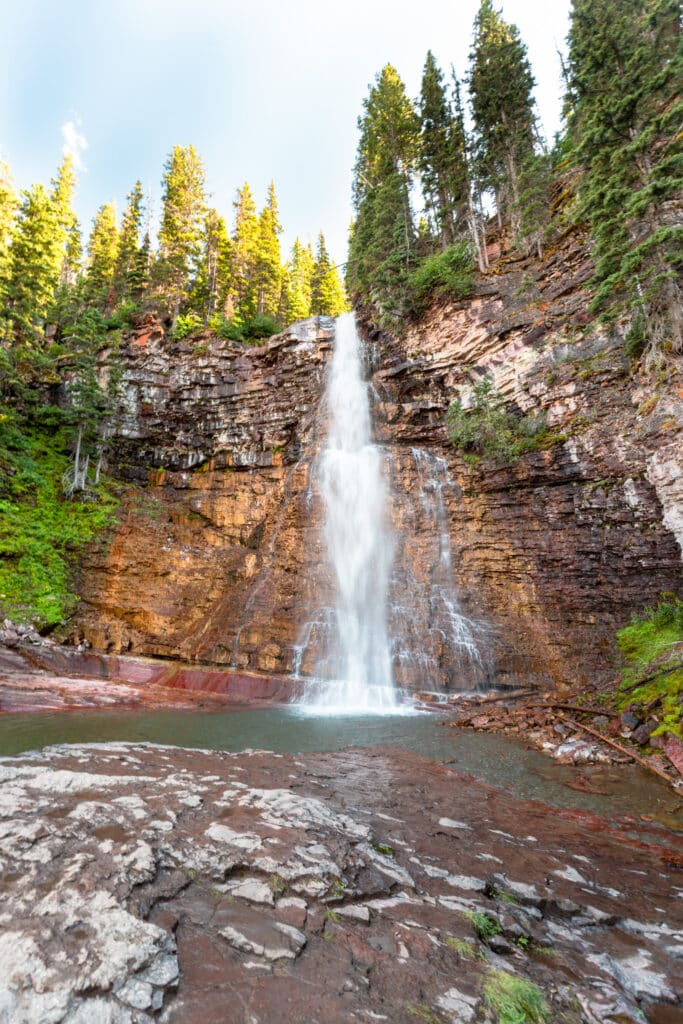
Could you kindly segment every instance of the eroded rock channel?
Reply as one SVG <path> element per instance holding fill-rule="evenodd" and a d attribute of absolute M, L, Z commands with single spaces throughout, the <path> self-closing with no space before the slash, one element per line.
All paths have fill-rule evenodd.
<path fill-rule="evenodd" d="M 495 1019 L 487 997 L 500 972 L 536 984 L 548 1006 L 548 1021 L 669 1023 L 680 1019 L 683 988 L 683 917 L 681 913 L 683 848 L 669 831 L 645 824 L 637 834 L 580 811 L 552 811 L 541 803 L 521 802 L 449 767 L 391 748 L 287 756 L 251 750 L 240 755 L 144 744 L 117 743 L 54 747 L 0 761 L 2 900 L 0 1021 L 72 1024 L 164 1021 L 176 1024 L 377 1021 L 481 1022 Z"/>

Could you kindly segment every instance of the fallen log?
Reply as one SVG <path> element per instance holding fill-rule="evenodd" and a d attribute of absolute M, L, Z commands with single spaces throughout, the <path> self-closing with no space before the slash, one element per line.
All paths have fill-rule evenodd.
<path fill-rule="evenodd" d="M 657 775 L 669 784 L 673 784 L 674 780 L 671 776 L 639 755 L 619 744 L 610 738 L 605 736 L 597 731 L 573 719 L 563 713 L 560 717 L 573 726 L 578 729 L 586 732 L 600 741 L 608 745 L 637 762 L 641 766 Z"/>

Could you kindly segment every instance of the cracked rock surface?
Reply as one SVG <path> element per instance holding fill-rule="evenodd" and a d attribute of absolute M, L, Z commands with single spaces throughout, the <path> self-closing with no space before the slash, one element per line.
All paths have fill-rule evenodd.
<path fill-rule="evenodd" d="M 647 825 L 636 835 L 623 824 L 516 799 L 443 765 L 392 748 L 283 756 L 257 750 L 231 754 L 143 744 L 122 743 L 54 747 L 0 761 L 0 1021 L 9 1024 L 140 1024 L 156 1020 L 175 1024 L 382 1021 L 398 1024 L 494 1021 L 485 993 L 495 970 L 538 984 L 549 1006 L 549 1020 L 572 1024 L 674 1023 L 683 1015 L 683 850 L 672 833 Z"/>

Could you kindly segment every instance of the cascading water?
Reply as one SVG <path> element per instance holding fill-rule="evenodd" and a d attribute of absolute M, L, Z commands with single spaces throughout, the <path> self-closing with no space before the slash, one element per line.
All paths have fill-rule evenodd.
<path fill-rule="evenodd" d="M 364 379 L 361 345 L 352 314 L 337 319 L 335 343 L 325 396 L 329 427 L 326 445 L 311 466 L 306 505 L 315 520 L 322 497 L 323 529 L 329 572 L 311 576 L 310 615 L 293 650 L 293 675 L 305 684 L 301 703 L 307 710 L 323 713 L 407 712 L 411 705 L 400 699 L 400 692 L 469 690 L 490 684 L 490 629 L 463 614 L 455 581 L 445 494 L 458 493 L 445 459 L 423 448 L 392 448 L 391 455 L 371 441 L 371 396 L 380 397 Z"/>
<path fill-rule="evenodd" d="M 308 640 L 312 629 L 325 622 L 333 628 L 326 629 L 328 650 L 317 680 L 309 684 L 304 702 L 308 707 L 329 713 L 384 712 L 397 710 L 397 696 L 393 685 L 391 652 L 387 628 L 387 598 L 394 544 L 387 516 L 387 497 L 382 450 L 371 441 L 371 421 L 367 384 L 364 379 L 359 340 L 352 313 L 337 318 L 334 349 L 327 386 L 329 433 L 319 466 L 319 482 L 325 510 L 324 536 L 336 586 L 333 615 L 323 613 L 320 622 L 308 623 Z"/>

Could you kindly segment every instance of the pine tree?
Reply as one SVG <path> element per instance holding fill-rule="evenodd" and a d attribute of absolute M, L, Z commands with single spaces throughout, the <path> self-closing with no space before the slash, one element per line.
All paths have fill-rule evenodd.
<path fill-rule="evenodd" d="M 336 267 L 332 262 L 327 251 L 324 235 L 320 232 L 318 238 L 316 253 L 311 279 L 311 298 L 310 311 L 311 315 L 317 315 L 336 316 L 344 312 L 348 306 L 343 286 Z"/>
<path fill-rule="evenodd" d="M 350 290 L 362 300 L 373 302 L 385 322 L 393 322 L 401 315 L 405 293 L 405 283 L 410 269 L 415 234 L 410 203 L 412 175 L 418 152 L 419 123 L 402 81 L 393 67 L 387 64 L 378 75 L 364 103 L 364 115 L 359 119 L 360 139 L 354 173 L 353 191 L 356 216 L 350 247 L 350 256 L 347 280 Z"/>
<path fill-rule="evenodd" d="M 516 235 L 519 231 L 520 179 L 522 164 L 534 151 L 536 121 L 532 91 L 535 84 L 525 46 L 516 27 L 504 21 L 500 12 L 494 9 L 492 0 L 482 0 L 474 26 L 475 36 L 470 58 L 469 82 L 475 129 L 475 152 L 477 172 L 484 187 L 495 194 L 499 221 L 509 220 Z"/>
<path fill-rule="evenodd" d="M 596 308 L 627 297 L 636 311 L 635 322 L 650 352 L 683 351 L 683 317 L 679 279 L 682 233 L 673 213 L 680 198 L 683 158 L 680 87 L 683 71 L 678 3 L 674 0 L 574 0 L 569 39 L 569 128 L 575 160 L 582 172 L 579 196 L 580 212 L 590 224 L 594 242 Z"/>
<path fill-rule="evenodd" d="M 270 183 L 266 205 L 260 215 L 259 220 L 258 246 L 255 272 L 257 293 L 257 313 L 275 317 L 278 311 L 282 285 L 282 270 L 279 237 L 282 227 L 279 221 L 279 214 L 274 182 Z"/>
<path fill-rule="evenodd" d="M 350 238 L 347 283 L 348 289 L 362 301 L 371 303 L 379 313 L 380 321 L 387 326 L 395 326 L 404 314 L 408 297 L 407 284 L 415 248 L 415 236 L 412 219 L 407 222 L 406 211 L 409 207 L 409 194 L 405 179 L 400 173 L 393 173 L 373 188 L 364 198 Z"/>
<path fill-rule="evenodd" d="M 9 166 L 4 162 L 0 160 L 0 308 L 4 305 L 10 265 L 11 252 L 10 251 L 18 207 L 18 201 Z"/>
<path fill-rule="evenodd" d="M 114 289 L 117 302 L 124 303 L 134 298 L 133 293 L 139 294 L 140 251 L 141 247 L 140 237 L 143 219 L 143 192 L 141 182 L 137 180 L 127 198 L 127 203 L 122 218 L 114 271 Z"/>
<path fill-rule="evenodd" d="M 304 246 L 297 236 L 292 249 L 291 258 L 285 269 L 279 318 L 281 322 L 289 324 L 306 318 L 311 315 L 311 285 L 314 262 L 314 256 L 310 244 Z"/>
<path fill-rule="evenodd" d="M 256 279 L 259 251 L 260 226 L 252 191 L 246 182 L 238 192 L 234 204 L 235 212 L 235 227 L 232 239 L 233 243 L 233 305 L 243 320 L 247 320 L 256 315 L 258 302 L 258 288 Z"/>
<path fill-rule="evenodd" d="M 165 174 L 162 182 L 163 194 L 163 206 L 162 219 L 159 235 L 159 257 L 155 266 L 156 289 L 170 314 L 173 330 L 179 313 L 188 296 L 200 256 L 205 213 L 205 194 L 203 165 L 193 146 L 183 147 L 175 145 L 165 165 Z"/>
<path fill-rule="evenodd" d="M 231 284 L 231 244 L 225 220 L 213 209 L 209 209 L 205 219 L 202 255 L 190 304 L 193 309 L 200 317 L 206 326 L 214 315 L 220 316 L 225 315 L 227 302 Z"/>
<path fill-rule="evenodd" d="M 114 299 L 114 275 L 119 247 L 119 238 L 114 203 L 106 203 L 101 207 L 93 220 L 93 225 L 87 248 L 89 260 L 84 283 L 84 296 L 87 304 L 102 311 L 112 306 Z"/>
<path fill-rule="evenodd" d="M 36 344 L 42 339 L 43 329 L 58 286 L 63 263 L 63 252 L 59 244 L 59 225 L 54 203 L 41 184 L 22 192 L 22 199 L 11 249 L 7 289 L 7 316 L 10 334 L 20 341 Z"/>
<path fill-rule="evenodd" d="M 76 175 L 72 156 L 66 156 L 58 169 L 56 176 L 52 180 L 51 198 L 55 211 L 58 230 L 58 236 L 55 241 L 61 251 L 61 262 L 59 278 L 60 286 L 68 288 L 74 284 L 80 268 L 81 248 L 79 224 L 72 205 L 76 186 Z"/>
<path fill-rule="evenodd" d="M 435 227 L 442 247 L 453 244 L 466 225 L 469 187 L 465 138 L 461 115 L 452 110 L 448 101 L 442 74 L 430 50 L 425 61 L 419 106 L 421 128 L 418 163 L 427 213 Z"/>

